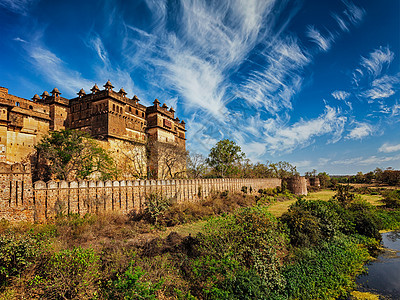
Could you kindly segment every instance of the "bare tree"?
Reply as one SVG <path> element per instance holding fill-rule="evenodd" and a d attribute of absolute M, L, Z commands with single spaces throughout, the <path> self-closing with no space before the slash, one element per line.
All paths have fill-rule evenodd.
<path fill-rule="evenodd" d="M 149 156 L 148 159 L 149 167 L 148 169 L 149 173 L 149 177 L 154 178 L 162 179 L 177 178 L 181 178 L 185 177 L 186 173 L 186 162 L 188 153 L 184 148 L 176 143 L 166 143 L 158 141 L 150 141 L 148 145 L 148 151 Z"/>
<path fill-rule="evenodd" d="M 208 165 L 206 161 L 206 158 L 201 154 L 196 153 L 192 154 L 188 154 L 187 157 L 187 173 L 189 178 L 194 178 L 194 179 L 203 177 L 205 172 L 206 172 Z"/>

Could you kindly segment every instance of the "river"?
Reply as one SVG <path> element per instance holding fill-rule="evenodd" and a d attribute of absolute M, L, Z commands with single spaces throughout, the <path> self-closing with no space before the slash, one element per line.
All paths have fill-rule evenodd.
<path fill-rule="evenodd" d="M 386 249 L 379 255 L 377 259 L 368 264 L 368 273 L 358 277 L 357 281 L 357 290 L 364 292 L 369 292 L 383 296 L 384 299 L 400 299 L 400 231 L 393 231 L 393 232 L 382 233 L 382 241 L 383 245 Z"/>

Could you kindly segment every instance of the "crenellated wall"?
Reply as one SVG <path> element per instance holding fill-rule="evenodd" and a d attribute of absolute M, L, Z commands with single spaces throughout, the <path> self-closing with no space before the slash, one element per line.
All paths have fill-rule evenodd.
<path fill-rule="evenodd" d="M 208 179 L 186 180 L 153 180 L 123 181 L 74 181 L 70 182 L 64 181 L 50 181 L 46 183 L 42 181 L 38 181 L 32 184 L 29 165 L 9 164 L 0 162 L 0 218 L 12 221 L 44 221 L 55 216 L 60 213 L 66 214 L 73 213 L 80 214 L 116 211 L 124 214 L 134 210 L 139 211 L 144 208 L 144 203 L 147 195 L 151 193 L 159 193 L 178 203 L 189 201 L 197 201 L 205 198 L 214 191 L 227 191 L 236 192 L 241 191 L 242 187 L 246 186 L 248 191 L 256 192 L 260 189 L 277 187 L 281 185 L 281 180 L 276 178 L 256 179 Z"/>
<path fill-rule="evenodd" d="M 273 188 L 281 185 L 281 179 L 269 178 L 267 179 L 208 179 L 186 180 L 160 180 L 116 181 L 82 181 L 78 182 L 74 181 L 70 182 L 63 181 L 59 182 L 51 181 L 47 183 L 40 181 L 34 183 L 34 195 L 36 215 L 35 216 L 37 221 L 41 221 L 53 217 L 60 212 L 65 214 L 74 213 L 82 215 L 88 213 L 93 213 L 111 211 L 117 211 L 123 213 L 127 213 L 133 210 L 139 211 L 143 209 L 146 196 L 152 193 L 159 193 L 171 199 L 175 202 L 180 203 L 188 201 L 197 201 L 206 197 L 214 191 L 227 191 L 236 192 L 241 191 L 242 187 L 246 186 L 254 192 L 264 188 Z"/>

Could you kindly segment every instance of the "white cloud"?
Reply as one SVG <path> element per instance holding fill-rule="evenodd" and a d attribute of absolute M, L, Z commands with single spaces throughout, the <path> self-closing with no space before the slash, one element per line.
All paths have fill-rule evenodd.
<path fill-rule="evenodd" d="M 29 56 L 31 57 L 36 68 L 39 74 L 45 77 L 52 84 L 57 87 L 58 87 L 61 92 L 65 92 L 73 95 L 83 87 L 86 89 L 89 89 L 93 83 L 89 81 L 82 77 L 80 73 L 69 69 L 63 61 L 53 53 L 43 47 L 36 45 L 29 44 L 28 48 L 27 48 Z"/>
<path fill-rule="evenodd" d="M 243 98 L 250 104 L 256 107 L 262 107 L 272 114 L 276 114 L 282 110 L 288 109 L 292 109 L 292 97 L 301 90 L 302 80 L 301 71 L 310 61 L 308 55 L 301 47 L 296 38 L 287 38 L 283 40 L 278 39 L 266 49 L 260 58 L 264 66 L 261 70 L 251 72 L 245 82 L 241 85 L 237 91 L 238 98 Z"/>
<path fill-rule="evenodd" d="M 378 150 L 380 152 L 388 153 L 400 151 L 400 144 L 392 145 L 386 143 L 382 145 Z"/>
<path fill-rule="evenodd" d="M 347 1 L 345 0 L 342 2 L 346 5 L 346 9 L 344 12 L 345 16 L 346 15 L 350 22 L 354 24 L 355 25 L 359 24 L 364 18 L 366 14 L 366 11 L 362 8 L 357 6 L 353 3 L 351 1 Z"/>
<path fill-rule="evenodd" d="M 92 48 L 94 49 L 98 56 L 104 64 L 108 65 L 110 64 L 107 51 L 106 50 L 100 38 L 101 37 L 95 36 L 89 42 Z"/>
<path fill-rule="evenodd" d="M 340 91 L 338 90 L 331 93 L 331 94 L 335 99 L 340 100 L 345 100 L 349 98 L 350 95 L 351 94 L 345 91 Z"/>
<path fill-rule="evenodd" d="M 368 90 L 363 93 L 363 95 L 371 99 L 378 99 L 387 98 L 395 94 L 395 90 L 394 89 L 400 81 L 397 77 L 393 76 L 384 75 L 384 76 L 374 80 L 371 85 L 371 89 Z"/>
<path fill-rule="evenodd" d="M 336 14 L 332 14 L 332 16 L 337 22 L 342 31 L 347 32 L 349 31 L 349 29 L 348 25 L 340 16 Z"/>
<path fill-rule="evenodd" d="M 9 10 L 19 14 L 26 15 L 32 5 L 38 1 L 39 0 L 0 0 L 0 6 L 1 6 Z"/>
<path fill-rule="evenodd" d="M 340 140 L 346 120 L 346 117 L 342 116 L 338 110 L 328 106 L 326 106 L 324 113 L 315 119 L 307 121 L 302 120 L 290 126 L 285 126 L 271 120 L 265 124 L 264 128 L 265 132 L 265 140 L 268 145 L 267 149 L 272 153 L 279 152 L 291 152 L 298 147 L 303 147 L 308 145 L 313 142 L 313 138 L 327 134 L 331 134 L 332 138 L 329 142 L 334 143 Z"/>
<path fill-rule="evenodd" d="M 346 137 L 348 139 L 361 139 L 373 133 L 373 129 L 372 129 L 371 125 L 370 125 L 366 123 L 357 123 L 356 125 L 350 132 Z"/>
<path fill-rule="evenodd" d="M 370 53 L 368 57 L 362 57 L 361 60 L 361 64 L 369 73 L 375 77 L 379 76 L 381 73 L 384 66 L 389 66 L 392 61 L 393 61 L 394 57 L 394 53 L 387 47 L 380 47 L 379 49 L 375 49 L 374 51 Z"/>
<path fill-rule="evenodd" d="M 333 41 L 333 38 L 330 34 L 329 37 L 324 37 L 318 30 L 313 27 L 315 26 L 308 26 L 306 33 L 309 38 L 310 38 L 312 42 L 316 43 L 321 50 L 326 52 L 327 51 L 329 50 Z"/>

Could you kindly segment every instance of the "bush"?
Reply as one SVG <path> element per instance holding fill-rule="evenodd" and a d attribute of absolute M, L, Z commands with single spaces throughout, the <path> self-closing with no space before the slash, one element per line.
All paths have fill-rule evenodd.
<path fill-rule="evenodd" d="M 152 193 L 148 195 L 147 195 L 145 200 L 145 204 L 146 206 L 144 211 L 147 216 L 153 224 L 157 225 L 159 219 L 165 212 L 171 204 L 170 199 L 169 199 L 158 193 Z"/>
<path fill-rule="evenodd" d="M 309 201 L 302 199 L 300 199 L 290 207 L 288 212 L 283 214 L 280 219 L 289 229 L 291 244 L 297 247 L 309 247 L 317 244 L 324 240 L 331 238 L 344 227 L 342 219 L 337 212 L 338 208 L 335 202 L 315 201 Z"/>
<path fill-rule="evenodd" d="M 91 249 L 85 249 L 78 247 L 71 250 L 64 250 L 55 253 L 49 258 L 44 257 L 41 265 L 39 265 L 36 274 L 30 283 L 33 289 L 32 292 L 37 294 L 47 299 L 91 299 L 98 295 L 100 277 L 100 261 L 98 255 Z"/>
<path fill-rule="evenodd" d="M 263 284 L 262 288 L 269 293 L 282 289 L 284 285 L 284 280 L 280 272 L 280 259 L 278 253 L 283 254 L 286 250 L 286 242 L 285 237 L 278 228 L 276 220 L 272 215 L 270 215 L 265 207 L 258 206 L 256 207 L 240 209 L 233 214 L 223 218 L 217 218 L 209 221 L 204 232 L 198 235 L 199 243 L 198 250 L 202 255 L 202 257 L 194 261 L 195 285 L 202 286 L 204 291 L 208 293 L 217 292 L 218 288 L 235 280 L 232 276 L 245 271 L 251 272 L 255 271 Z M 235 293 L 233 288 L 230 293 Z M 220 298 L 226 298 L 224 297 L 221 293 Z M 241 297 L 235 295 L 236 299 Z M 253 280 L 257 281 L 257 279 L 253 277 Z M 254 282 L 250 283 L 250 287 Z"/>
<path fill-rule="evenodd" d="M 137 267 L 134 268 L 132 262 L 127 270 L 123 274 L 119 274 L 115 280 L 109 282 L 107 289 L 108 299 L 124 299 L 128 300 L 133 299 L 156 299 L 156 292 L 160 289 L 162 285 L 162 281 L 157 282 L 159 283 L 153 284 L 149 281 L 145 281 L 141 278 L 145 275 L 141 268 Z"/>
<path fill-rule="evenodd" d="M 287 266 L 284 271 L 287 284 L 286 287 L 286 294 L 289 298 L 298 299 L 327 299 L 346 298 L 348 292 L 355 287 L 354 278 L 363 271 L 363 266 L 365 262 L 369 257 L 368 250 L 358 245 L 351 239 L 342 235 L 328 242 L 324 242 L 320 246 L 313 248 L 307 248 L 302 250 L 297 253 L 295 263 Z"/>
<path fill-rule="evenodd" d="M 400 190 L 386 190 L 383 194 L 383 201 L 387 207 L 392 208 L 400 208 Z"/>
<path fill-rule="evenodd" d="M 12 277 L 21 274 L 26 267 L 31 264 L 36 254 L 36 241 L 30 237 L 26 237 L 18 235 L 14 233 L 4 235 L 0 236 L 0 287 L 6 285 Z"/>

